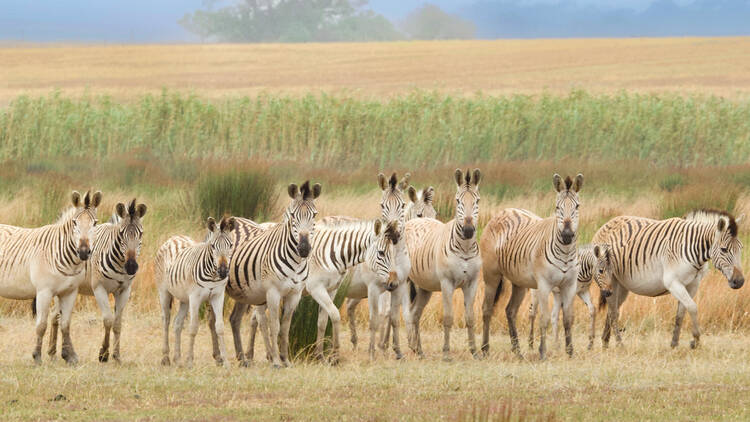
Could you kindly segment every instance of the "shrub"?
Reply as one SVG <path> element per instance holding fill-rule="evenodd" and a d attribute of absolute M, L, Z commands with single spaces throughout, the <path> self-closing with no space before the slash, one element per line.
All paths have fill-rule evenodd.
<path fill-rule="evenodd" d="M 278 195 L 273 178 L 265 170 L 247 169 L 232 169 L 228 170 L 209 171 L 201 175 L 196 187 L 196 200 L 201 212 L 203 220 L 209 216 L 218 217 L 227 214 L 249 218 L 262 221 L 271 217 Z"/>

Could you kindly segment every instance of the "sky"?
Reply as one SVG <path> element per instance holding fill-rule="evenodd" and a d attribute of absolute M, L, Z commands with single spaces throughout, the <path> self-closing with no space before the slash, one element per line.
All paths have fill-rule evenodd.
<path fill-rule="evenodd" d="M 183 15 L 202 7 L 204 0 L 0 0 L 0 40 L 25 41 L 144 42 L 196 41 L 177 22 Z M 726 1 L 740 3 L 745 0 L 431 0 L 445 11 L 458 14 L 477 23 L 480 36 L 485 38 L 504 37 L 522 38 L 540 36 L 607 36 L 610 21 L 602 21 L 602 16 L 621 26 L 613 32 L 614 36 L 661 35 L 659 31 L 654 32 L 636 17 L 623 18 L 622 11 L 641 12 L 662 1 L 689 6 L 695 2 Z M 421 0 L 370 0 L 369 7 L 395 22 L 426 2 Z M 713 34 L 709 28 L 704 28 L 698 12 L 690 16 L 678 18 L 684 20 L 675 34 L 694 35 Z M 720 35 L 726 11 L 715 14 L 713 24 Z M 555 19 L 557 23 L 541 30 L 534 29 L 545 25 L 539 19 Z M 655 26 L 664 16 L 654 16 Z M 620 15 L 612 16 L 611 10 L 619 10 Z M 636 25 L 630 34 L 628 25 Z M 575 24 L 571 23 L 571 16 L 575 16 Z M 586 22 L 592 23 L 590 31 Z M 567 19 L 556 19 L 558 15 Z M 509 23 L 508 16 L 514 16 Z"/>

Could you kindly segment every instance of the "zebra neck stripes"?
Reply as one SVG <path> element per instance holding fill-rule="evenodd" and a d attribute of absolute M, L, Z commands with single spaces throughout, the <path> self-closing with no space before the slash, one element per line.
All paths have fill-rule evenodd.
<path fill-rule="evenodd" d="M 467 260 L 475 257 L 479 254 L 479 250 L 475 235 L 468 239 L 463 239 L 463 231 L 458 219 L 453 219 L 449 240 L 446 244 L 444 251 L 446 255 L 450 254 L 455 255 L 465 260 Z"/>
<path fill-rule="evenodd" d="M 545 246 L 544 252 L 545 260 L 551 265 L 565 273 L 576 265 L 577 252 L 575 236 L 571 243 L 567 245 L 563 243 L 562 232 L 557 225 L 554 217 L 547 219 L 551 224 L 553 228 L 553 232 Z"/>

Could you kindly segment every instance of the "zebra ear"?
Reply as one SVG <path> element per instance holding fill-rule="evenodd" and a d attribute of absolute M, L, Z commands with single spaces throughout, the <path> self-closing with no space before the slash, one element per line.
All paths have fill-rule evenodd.
<path fill-rule="evenodd" d="M 87 209 L 90 207 L 91 202 L 91 198 L 90 191 L 87 191 L 85 195 L 84 194 L 83 202 L 84 208 Z"/>
<path fill-rule="evenodd" d="M 553 184 L 557 192 L 560 192 L 565 189 L 565 185 L 563 180 L 561 176 L 558 174 L 556 172 L 553 176 Z"/>
<path fill-rule="evenodd" d="M 101 203 L 102 195 L 101 191 L 96 191 L 93 195 L 91 200 L 91 204 L 90 204 L 92 208 L 98 208 Z"/>
<path fill-rule="evenodd" d="M 403 191 L 405 190 L 409 187 L 409 183 L 411 175 L 407 172 L 403 177 L 399 183 L 398 186 L 399 190 Z"/>
<path fill-rule="evenodd" d="M 81 206 L 81 196 L 79 192 L 77 191 L 73 191 L 71 196 L 72 204 L 73 206 L 77 208 Z"/>
<path fill-rule="evenodd" d="M 316 183 L 313 187 L 312 191 L 313 197 L 313 199 L 317 199 L 321 193 L 322 189 L 322 186 L 318 183 Z"/>
<path fill-rule="evenodd" d="M 117 215 L 121 218 L 125 218 L 126 212 L 126 208 L 124 204 L 122 203 L 118 203 L 115 207 L 115 211 Z"/>
<path fill-rule="evenodd" d="M 383 190 L 384 191 L 387 187 L 387 183 L 385 175 L 383 173 L 379 173 L 377 177 L 378 177 L 378 183 L 382 191 Z"/>
<path fill-rule="evenodd" d="M 379 236 L 381 232 L 382 226 L 382 222 L 380 219 L 376 219 L 374 223 L 374 231 L 377 237 L 378 236 Z"/>
<path fill-rule="evenodd" d="M 417 201 L 417 193 L 414 187 L 413 186 L 409 186 L 407 191 L 409 199 L 413 202 L 416 203 Z"/>
<path fill-rule="evenodd" d="M 424 189 L 423 192 L 422 200 L 427 204 L 431 203 L 433 201 L 434 193 L 434 189 L 431 185 L 430 187 Z"/>
<path fill-rule="evenodd" d="M 456 183 L 459 188 L 462 184 L 463 174 L 461 170 L 460 169 L 456 169 L 454 174 Z"/>
<path fill-rule="evenodd" d="M 230 232 L 234 230 L 235 222 L 234 218 L 232 217 L 223 217 L 221 221 L 220 226 L 220 230 L 223 232 Z"/>
<path fill-rule="evenodd" d="M 578 193 L 583 184 L 583 176 L 580 172 L 576 177 L 573 184 L 573 190 Z"/>
<path fill-rule="evenodd" d="M 472 184 L 473 182 L 474 186 L 478 186 L 480 182 L 481 178 L 481 173 L 479 169 L 477 168 L 476 168 L 473 173 L 473 177 Z"/>
<path fill-rule="evenodd" d="M 398 180 L 397 175 L 394 171 L 391 176 L 389 180 L 389 185 L 392 190 L 394 190 L 397 188 Z"/>
<path fill-rule="evenodd" d="M 216 228 L 216 222 L 214 218 L 212 217 L 208 217 L 206 227 L 210 232 L 214 232 Z"/>
<path fill-rule="evenodd" d="M 720 217 L 717 224 L 717 229 L 719 232 L 723 232 L 727 227 L 728 226 L 727 221 L 728 220 L 724 217 Z"/>
<path fill-rule="evenodd" d="M 299 189 L 297 185 L 293 183 L 288 186 L 288 193 L 291 199 L 296 199 L 296 198 L 299 193 Z"/>
<path fill-rule="evenodd" d="M 147 206 L 144 204 L 139 204 L 136 208 L 136 213 L 138 217 L 142 219 L 146 213 L 147 211 Z"/>

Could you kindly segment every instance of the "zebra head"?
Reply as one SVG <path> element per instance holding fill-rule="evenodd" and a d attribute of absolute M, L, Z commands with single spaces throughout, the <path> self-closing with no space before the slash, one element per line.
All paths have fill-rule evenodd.
<path fill-rule="evenodd" d="M 554 186 L 557 192 L 555 213 L 557 228 L 557 232 L 560 233 L 562 244 L 569 245 L 575 241 L 579 220 L 578 210 L 579 206 L 579 199 L 578 194 L 583 182 L 583 175 L 579 173 L 573 181 L 569 176 L 564 179 L 558 174 L 554 174 L 553 179 Z"/>
<path fill-rule="evenodd" d="M 73 241 L 77 248 L 77 253 L 80 259 L 85 261 L 89 258 L 91 251 L 91 245 L 93 245 L 95 238 L 95 233 L 94 228 L 97 222 L 96 209 L 100 204 L 102 195 L 100 191 L 96 191 L 92 196 L 88 190 L 82 198 L 79 192 L 73 190 L 72 195 L 72 204 L 76 210 L 72 220 L 73 222 Z"/>
<path fill-rule="evenodd" d="M 410 200 L 409 217 L 412 218 L 436 218 L 437 213 L 433 205 L 434 189 L 432 186 L 425 188 L 419 193 L 413 186 L 409 186 L 408 191 L 408 196 Z"/>
<path fill-rule="evenodd" d="M 219 279 L 223 279 L 227 277 L 229 272 L 229 262 L 231 257 L 233 245 L 233 231 L 235 227 L 235 221 L 233 217 L 223 217 L 221 221 L 218 225 L 212 217 L 207 218 L 207 228 L 209 231 L 207 242 L 210 244 L 211 254 L 217 273 Z"/>
<path fill-rule="evenodd" d="M 732 289 L 738 289 L 744 285 L 744 278 L 741 266 L 741 262 L 743 246 L 737 235 L 738 231 L 737 223 L 743 219 L 744 215 L 740 216 L 736 219 L 729 214 L 720 216 L 716 225 L 716 229 L 715 236 L 709 251 L 709 255 L 714 265 L 727 279 Z"/>
<path fill-rule="evenodd" d="M 119 250 L 125 261 L 123 267 L 128 275 L 135 275 L 139 267 L 137 260 L 141 248 L 143 231 L 142 219 L 147 210 L 146 204 L 140 204 L 136 205 L 136 199 L 134 198 L 127 207 L 122 203 L 118 203 L 115 208 L 115 212 L 118 218 L 118 232 Z"/>
<path fill-rule="evenodd" d="M 467 168 L 465 175 L 460 169 L 456 169 L 455 174 L 455 179 L 457 186 L 457 192 L 455 198 L 457 203 L 456 208 L 456 219 L 461 237 L 466 240 L 473 238 L 475 233 L 479 215 L 479 205 L 480 197 L 478 189 L 479 183 L 481 179 L 481 173 L 479 169 L 475 169 L 472 174 Z"/>
<path fill-rule="evenodd" d="M 310 181 L 305 181 L 300 188 L 295 184 L 290 184 L 288 188 L 288 193 L 292 201 L 285 213 L 285 219 L 291 226 L 291 233 L 293 238 L 297 245 L 297 251 L 300 257 L 304 258 L 308 257 L 311 251 L 311 238 L 314 232 L 315 218 L 317 211 L 314 200 L 318 198 L 321 192 L 321 185 L 316 183 L 311 189 L 310 185 Z"/>
<path fill-rule="evenodd" d="M 399 184 L 395 171 L 388 180 L 383 173 L 378 174 L 378 182 L 382 191 L 381 208 L 381 215 L 384 223 L 389 224 L 395 221 L 399 221 L 399 228 L 403 229 L 405 221 L 405 202 L 402 196 L 401 186 L 408 186 L 408 181 L 411 176 L 407 173 Z"/>
<path fill-rule="evenodd" d="M 611 259 L 611 249 L 609 244 L 604 244 L 598 244 L 594 246 L 593 252 L 596 260 L 593 270 L 593 278 L 600 290 L 603 297 L 610 297 L 612 293 L 611 276 L 612 278 Z"/>
<path fill-rule="evenodd" d="M 374 233 L 377 239 L 374 245 L 374 252 L 368 258 L 368 264 L 371 270 L 378 276 L 378 280 L 385 280 L 385 289 L 392 292 L 398 285 L 398 276 L 394 269 L 394 265 L 396 260 L 396 254 L 394 246 L 400 241 L 399 222 L 392 222 L 384 225 L 379 218 L 374 224 Z"/>

